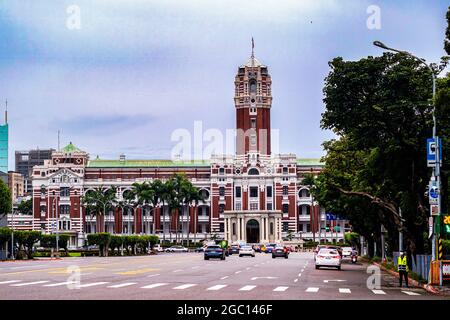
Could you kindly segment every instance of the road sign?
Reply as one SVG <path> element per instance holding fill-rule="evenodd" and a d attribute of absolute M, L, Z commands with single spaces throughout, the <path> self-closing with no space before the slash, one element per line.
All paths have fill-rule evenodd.
<path fill-rule="evenodd" d="M 437 186 L 432 186 L 431 188 L 430 186 L 429 194 L 430 198 L 432 198 L 437 199 L 439 196 L 439 188 L 438 190 Z"/>
<path fill-rule="evenodd" d="M 429 138 L 428 140 L 427 138 L 427 163 L 428 167 L 433 167 L 435 166 L 436 158 L 436 144 L 434 139 L 433 138 Z M 440 139 L 438 139 L 439 149 L 439 155 L 440 163 L 442 163 L 442 144 Z"/>
<path fill-rule="evenodd" d="M 431 238 L 434 232 L 433 223 L 433 217 L 429 217 L 429 239 Z"/>
<path fill-rule="evenodd" d="M 337 220 L 337 216 L 335 214 L 331 213 L 326 213 L 326 220 L 328 221 L 332 221 Z"/>
<path fill-rule="evenodd" d="M 442 260 L 443 250 L 443 245 L 442 240 L 443 239 L 439 238 L 438 243 L 438 260 Z"/>
<path fill-rule="evenodd" d="M 450 233 L 450 215 L 444 215 L 443 218 L 444 232 L 448 234 Z"/>
<path fill-rule="evenodd" d="M 434 216 L 438 216 L 439 214 L 438 205 L 436 204 L 432 204 L 431 207 L 431 215 Z"/>

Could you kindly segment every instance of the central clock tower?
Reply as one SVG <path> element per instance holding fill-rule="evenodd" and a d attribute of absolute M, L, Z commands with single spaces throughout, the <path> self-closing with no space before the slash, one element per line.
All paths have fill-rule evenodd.
<path fill-rule="evenodd" d="M 254 55 L 252 42 L 252 52 L 251 56 L 246 63 L 238 68 L 238 72 L 235 78 L 235 95 L 234 99 L 236 112 L 236 127 L 237 131 L 236 146 L 236 155 L 244 155 L 248 153 L 258 153 L 264 155 L 271 155 L 270 134 L 270 111 L 272 102 L 271 87 L 271 78 L 268 72 L 268 68 L 257 60 Z"/>

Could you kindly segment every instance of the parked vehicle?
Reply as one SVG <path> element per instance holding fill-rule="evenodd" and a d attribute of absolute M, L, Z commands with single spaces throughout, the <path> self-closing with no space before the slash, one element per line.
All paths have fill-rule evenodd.
<path fill-rule="evenodd" d="M 175 245 L 170 247 L 165 250 L 167 252 L 188 252 L 188 249 L 184 247 L 179 245 Z"/>
<path fill-rule="evenodd" d="M 256 257 L 255 256 L 255 250 L 250 246 L 248 245 L 244 245 L 246 246 L 242 246 L 239 250 L 239 257 L 246 256 Z"/>
<path fill-rule="evenodd" d="M 193 251 L 198 252 L 204 252 L 205 251 L 205 247 L 198 247 Z"/>
<path fill-rule="evenodd" d="M 164 251 L 160 244 L 157 244 L 153 246 L 153 250 L 155 250 L 157 252 L 162 252 Z"/>
<path fill-rule="evenodd" d="M 273 249 L 278 245 L 274 243 L 268 243 L 270 244 L 266 245 L 265 249 L 265 253 L 272 253 Z"/>
<path fill-rule="evenodd" d="M 259 245 L 254 245 L 253 248 L 254 251 L 260 253 L 261 251 L 261 246 Z"/>
<path fill-rule="evenodd" d="M 233 244 L 230 249 L 229 254 L 239 254 L 239 252 L 240 246 L 237 244 Z"/>
<path fill-rule="evenodd" d="M 337 250 L 335 249 L 323 248 L 318 252 L 316 257 L 315 268 L 318 269 L 321 267 L 335 267 L 339 270 L 341 270 L 341 256 Z"/>
<path fill-rule="evenodd" d="M 352 247 L 342 247 L 342 257 L 343 259 L 348 258 L 349 260 L 352 256 L 353 247 L 352 249 Z"/>
<path fill-rule="evenodd" d="M 283 257 L 286 259 L 288 259 L 289 253 L 289 249 L 286 247 L 281 246 L 277 246 L 273 248 L 272 253 L 272 257 L 273 259 L 277 257 Z"/>
<path fill-rule="evenodd" d="M 225 250 L 218 245 L 210 245 L 205 249 L 204 254 L 204 260 L 208 260 L 211 258 L 218 258 L 222 260 L 225 260 Z"/>

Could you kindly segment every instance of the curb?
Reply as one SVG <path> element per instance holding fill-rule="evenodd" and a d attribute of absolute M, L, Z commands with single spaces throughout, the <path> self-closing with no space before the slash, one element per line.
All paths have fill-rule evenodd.
<path fill-rule="evenodd" d="M 421 284 L 417 281 L 413 279 L 408 276 L 408 282 L 414 285 L 415 286 L 420 287 L 433 294 L 440 295 L 445 295 L 431 285 L 427 284 Z M 384 271 L 396 277 L 397 278 L 399 278 L 399 276 L 397 272 L 391 270 L 376 262 L 372 262 L 372 264 L 377 266 Z"/>

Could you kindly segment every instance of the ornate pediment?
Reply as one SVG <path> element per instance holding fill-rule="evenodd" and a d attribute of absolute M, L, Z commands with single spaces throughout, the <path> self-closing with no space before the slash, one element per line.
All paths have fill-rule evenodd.
<path fill-rule="evenodd" d="M 49 176 L 50 182 L 50 183 L 54 184 L 65 185 L 69 185 L 76 184 L 80 183 L 83 178 L 83 175 L 72 171 L 69 169 L 66 168 L 58 170 Z"/>

